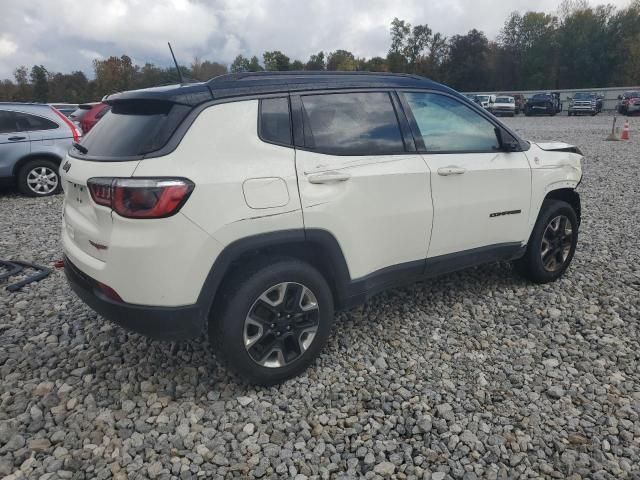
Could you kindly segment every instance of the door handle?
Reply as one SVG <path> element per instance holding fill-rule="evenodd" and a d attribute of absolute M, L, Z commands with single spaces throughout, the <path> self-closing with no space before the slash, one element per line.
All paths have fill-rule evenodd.
<path fill-rule="evenodd" d="M 15 141 L 24 140 L 27 138 L 23 136 L 13 136 L 8 138 L 9 141 Z"/>
<path fill-rule="evenodd" d="M 446 167 L 442 167 L 437 170 L 437 173 L 442 176 L 456 175 L 460 175 L 466 173 L 466 169 L 461 167 L 453 166 L 448 166 Z"/>
<path fill-rule="evenodd" d="M 342 182 L 350 179 L 351 177 L 350 173 L 335 171 L 329 171 L 325 172 L 309 175 L 308 178 L 309 183 L 316 184 L 322 184 L 329 183 Z"/>

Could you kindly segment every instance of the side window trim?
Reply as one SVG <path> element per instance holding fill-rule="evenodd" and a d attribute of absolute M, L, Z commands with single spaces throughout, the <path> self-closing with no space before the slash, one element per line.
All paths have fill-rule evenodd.
<path fill-rule="evenodd" d="M 400 155 L 416 153 L 415 145 L 409 130 L 408 124 L 403 125 L 403 119 L 406 123 L 406 118 L 401 110 L 398 106 L 395 89 L 386 88 L 376 88 L 374 89 L 346 89 L 313 91 L 291 94 L 291 114 L 293 123 L 294 141 L 295 148 L 316 153 L 345 157 L 354 156 L 393 155 Z M 351 93 L 386 93 L 389 97 L 395 116 L 403 143 L 403 150 L 398 152 L 388 153 L 361 152 L 357 153 L 343 153 L 331 152 L 315 149 L 308 139 L 309 136 L 306 129 L 304 118 L 305 115 L 301 97 L 304 96 L 317 96 L 329 94 L 348 94 Z"/>
<path fill-rule="evenodd" d="M 392 102 L 399 124 L 406 152 L 410 153 L 414 153 L 417 151 L 415 139 L 411 129 L 410 122 L 406 114 L 405 110 L 401 104 L 397 91 L 390 92 Z"/>
<path fill-rule="evenodd" d="M 471 106 L 452 95 L 442 92 L 431 90 L 426 90 L 409 89 L 405 90 L 396 90 L 401 104 L 406 114 L 416 143 L 417 151 L 420 153 L 433 155 L 438 154 L 457 154 L 480 153 L 495 153 L 499 150 L 428 150 L 425 145 L 416 121 L 404 93 L 417 93 L 432 94 L 447 97 L 467 107 L 471 111 L 477 114 L 493 126 L 502 130 L 517 140 L 517 137 L 513 136 L 511 131 L 507 130 L 501 125 L 495 122 L 483 109 L 481 110 L 474 105 Z"/>
<path fill-rule="evenodd" d="M 285 147 L 289 148 L 293 148 L 293 139 L 292 116 L 292 109 L 291 104 L 290 97 L 287 93 L 277 96 L 272 96 L 258 99 L 257 131 L 258 137 L 262 142 Z M 288 143 L 279 142 L 269 139 L 265 138 L 262 133 L 262 108 L 264 100 L 278 99 L 283 98 L 287 100 L 288 109 L 289 115 L 289 124 L 290 142 Z"/>

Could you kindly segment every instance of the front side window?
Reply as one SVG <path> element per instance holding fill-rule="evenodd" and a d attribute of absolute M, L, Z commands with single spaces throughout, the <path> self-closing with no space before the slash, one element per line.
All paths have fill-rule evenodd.
<path fill-rule="evenodd" d="M 15 118 L 13 112 L 8 111 L 0 110 L 0 134 L 4 134 L 16 132 L 16 125 Z"/>
<path fill-rule="evenodd" d="M 15 112 L 17 127 L 20 131 L 35 131 L 56 129 L 60 127 L 58 124 L 52 121 L 42 117 L 37 116 L 19 112 Z"/>
<path fill-rule="evenodd" d="M 260 102 L 260 120 L 259 129 L 260 137 L 265 141 L 278 144 L 291 145 L 291 129 L 288 98 L 283 97 L 281 98 L 262 99 Z"/>
<path fill-rule="evenodd" d="M 472 109 L 457 100 L 447 96 L 433 93 L 403 93 L 415 120 L 416 124 L 425 146 L 427 152 L 492 152 L 500 149 L 494 125 Z"/>
<path fill-rule="evenodd" d="M 404 153 L 404 145 L 395 110 L 388 92 L 367 92 L 363 93 L 344 93 L 309 95 L 302 96 L 305 146 L 310 149 L 325 153 L 339 155 L 378 155 L 400 153 Z"/>

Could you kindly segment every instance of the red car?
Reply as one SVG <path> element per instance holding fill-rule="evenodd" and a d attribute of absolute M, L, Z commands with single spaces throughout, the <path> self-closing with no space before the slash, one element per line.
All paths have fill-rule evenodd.
<path fill-rule="evenodd" d="M 88 133 L 103 116 L 110 110 L 110 106 L 104 103 L 99 103 L 93 106 L 85 115 L 83 115 L 80 121 L 80 125 L 84 134 Z"/>
<path fill-rule="evenodd" d="M 88 133 L 93 127 L 110 109 L 109 105 L 102 103 L 88 103 L 79 105 L 77 109 L 70 115 L 70 119 L 78 126 L 81 128 L 84 134 Z"/>

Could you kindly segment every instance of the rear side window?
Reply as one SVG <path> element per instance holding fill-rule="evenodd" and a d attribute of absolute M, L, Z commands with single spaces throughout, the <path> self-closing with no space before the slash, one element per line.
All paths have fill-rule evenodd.
<path fill-rule="evenodd" d="M 16 124 L 13 112 L 0 110 L 0 134 L 3 134 L 16 132 Z"/>
<path fill-rule="evenodd" d="M 499 146 L 494 125 L 485 118 L 464 104 L 448 96 L 430 93 L 404 93 L 405 97 L 425 146 L 426 151 L 431 152 L 492 152 L 499 150 Z"/>
<path fill-rule="evenodd" d="M 288 97 L 281 98 L 262 99 L 260 102 L 260 111 L 259 134 L 261 139 L 268 142 L 279 144 L 288 145 L 292 145 L 291 134 L 291 129 Z"/>
<path fill-rule="evenodd" d="M 143 100 L 115 103 L 110 110 L 83 139 L 82 144 L 87 150 L 86 157 L 98 160 L 111 160 L 124 157 L 135 157 L 158 150 L 165 145 L 177 127 L 192 108 L 187 106 L 168 102 Z M 78 151 L 74 151 L 74 155 L 78 155 Z"/>
<path fill-rule="evenodd" d="M 324 153 L 339 155 L 369 155 L 403 153 L 404 145 L 398 121 L 389 93 L 385 92 L 368 92 L 364 93 L 348 93 L 309 95 L 302 96 L 305 146 L 310 149 Z"/>
<path fill-rule="evenodd" d="M 31 131 L 50 130 L 59 128 L 58 124 L 52 121 L 42 117 L 27 114 L 19 112 L 15 112 L 15 116 L 17 127 L 19 131 Z"/>

